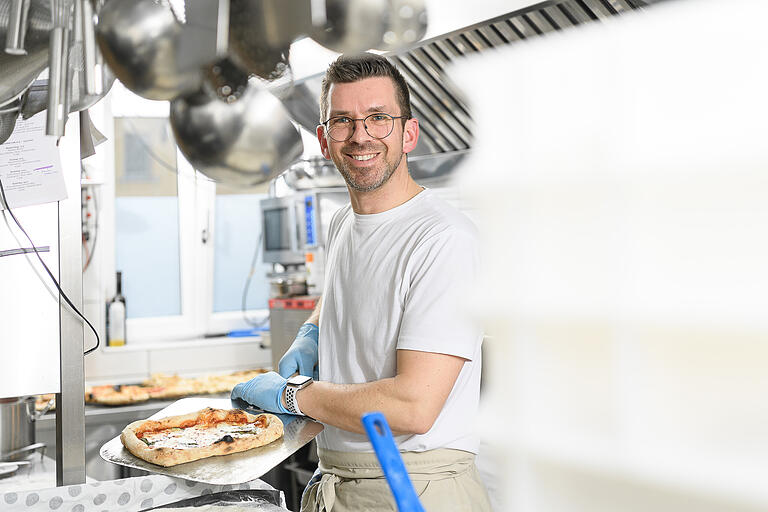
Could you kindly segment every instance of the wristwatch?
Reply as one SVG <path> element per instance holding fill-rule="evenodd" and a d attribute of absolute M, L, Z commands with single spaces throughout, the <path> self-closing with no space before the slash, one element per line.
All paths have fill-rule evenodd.
<path fill-rule="evenodd" d="M 290 413 L 298 415 L 304 415 L 299 408 L 296 398 L 296 393 L 300 390 L 309 386 L 313 381 L 312 377 L 301 375 L 297 375 L 287 379 L 286 394 L 285 398 L 286 404 L 286 408 Z"/>

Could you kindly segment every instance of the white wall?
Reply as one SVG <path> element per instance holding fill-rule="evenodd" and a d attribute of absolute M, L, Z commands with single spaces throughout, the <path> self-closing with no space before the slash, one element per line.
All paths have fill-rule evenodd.
<path fill-rule="evenodd" d="M 702 0 L 660 3 L 644 12 L 558 34 L 474 58 L 458 66 L 449 74 L 469 95 L 477 125 L 475 150 L 458 171 L 464 187 L 477 206 L 486 266 L 472 307 L 490 325 L 489 398 L 480 423 L 495 452 L 507 455 L 502 487 L 507 491 L 505 510 L 520 512 L 713 511 L 768 510 L 768 409 L 766 403 L 768 356 L 768 201 L 768 146 L 765 139 L 765 120 L 768 116 L 768 68 L 756 64 L 768 41 L 762 22 L 768 14 L 765 1 L 734 0 L 727 3 Z"/>

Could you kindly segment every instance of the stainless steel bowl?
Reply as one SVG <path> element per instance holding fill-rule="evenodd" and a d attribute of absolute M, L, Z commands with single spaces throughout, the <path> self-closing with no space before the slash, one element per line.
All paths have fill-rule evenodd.
<path fill-rule="evenodd" d="M 195 168 L 213 180 L 239 186 L 250 186 L 265 182 L 275 177 L 299 157 L 304 152 L 301 136 L 282 104 L 276 97 L 261 87 L 255 79 L 251 79 L 240 97 L 229 103 L 220 99 L 214 94 L 203 91 L 171 102 L 170 119 L 178 147 Z"/>
<path fill-rule="evenodd" d="M 303 0 L 230 0 L 229 47 L 230 58 L 241 68 L 266 79 L 272 79 L 280 76 L 286 71 L 289 57 L 290 43 L 306 29 L 305 18 L 309 17 L 303 12 L 308 10 L 308 3 Z"/>
<path fill-rule="evenodd" d="M 101 9 L 96 29 L 96 36 L 104 59 L 117 77 L 128 89 L 145 98 L 155 100 L 169 100 L 198 90 L 202 82 L 201 69 L 196 68 L 180 69 L 178 56 L 180 51 L 179 41 L 183 26 L 177 19 L 168 3 L 155 0 L 110 0 Z"/>
<path fill-rule="evenodd" d="M 379 49 L 392 51 L 409 47 L 418 41 L 425 35 L 427 28 L 427 12 L 424 0 L 391 0 L 392 6 L 387 25 L 387 29 L 383 36 L 383 44 L 376 47 Z"/>
<path fill-rule="evenodd" d="M 327 21 L 324 25 L 312 27 L 308 35 L 320 44 L 332 50 L 343 53 L 353 53 L 379 47 L 382 43 L 384 35 L 388 28 L 388 19 L 391 9 L 389 0 L 326 0 L 325 17 Z"/>

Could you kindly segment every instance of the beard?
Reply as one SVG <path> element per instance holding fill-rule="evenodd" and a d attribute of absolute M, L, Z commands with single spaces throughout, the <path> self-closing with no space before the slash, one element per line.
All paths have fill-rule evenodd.
<path fill-rule="evenodd" d="M 396 161 L 390 161 L 387 146 L 383 144 L 362 144 L 353 143 L 344 146 L 341 151 L 342 156 L 332 155 L 332 160 L 350 188 L 360 192 L 367 192 L 375 190 L 384 185 L 391 177 L 400 164 L 403 156 L 402 150 L 396 157 Z M 343 154 L 348 150 L 359 152 L 381 152 L 383 157 L 381 163 L 375 167 L 368 167 L 361 169 L 354 168 L 349 162 L 344 159 Z"/>

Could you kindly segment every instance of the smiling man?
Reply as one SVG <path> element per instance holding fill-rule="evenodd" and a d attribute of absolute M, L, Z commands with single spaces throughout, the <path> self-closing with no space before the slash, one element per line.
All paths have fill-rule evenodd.
<path fill-rule="evenodd" d="M 489 511 L 491 507 L 473 461 L 480 445 L 472 424 L 477 415 L 480 383 L 482 332 L 464 310 L 464 302 L 478 266 L 476 229 L 465 216 L 411 179 L 405 156 L 417 146 L 419 122 L 411 116 L 408 86 L 396 68 L 384 57 L 364 54 L 341 57 L 329 67 L 324 80 L 321 101 L 322 122 L 316 130 L 323 156 L 332 160 L 346 181 L 351 204 L 339 210 L 332 219 L 327 242 L 325 287 L 321 303 L 280 362 L 279 373 L 270 372 L 234 388 L 232 396 L 271 411 L 312 416 L 326 426 L 318 438 L 319 466 L 303 495 L 301 512 L 396 511 L 396 506 L 361 423 L 361 415 L 374 410 L 383 412 L 396 436 L 396 442 L 423 506 L 429 511 Z"/>

